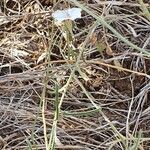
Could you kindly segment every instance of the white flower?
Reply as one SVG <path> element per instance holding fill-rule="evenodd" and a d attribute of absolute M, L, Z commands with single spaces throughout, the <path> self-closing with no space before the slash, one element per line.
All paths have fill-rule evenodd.
<path fill-rule="evenodd" d="M 70 9 L 62 10 L 58 10 L 53 13 L 52 12 L 52 16 L 55 20 L 56 25 L 61 25 L 62 21 L 67 20 L 68 20 L 68 19 L 73 21 L 78 18 L 81 18 L 81 11 L 83 11 L 79 8 L 68 8 Z"/>

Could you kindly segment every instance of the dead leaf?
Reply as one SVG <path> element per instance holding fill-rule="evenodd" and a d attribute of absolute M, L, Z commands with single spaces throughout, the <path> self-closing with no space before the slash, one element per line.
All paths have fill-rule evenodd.
<path fill-rule="evenodd" d="M 42 53 L 39 57 L 37 61 L 37 64 L 43 60 L 46 56 L 46 52 Z"/>
<path fill-rule="evenodd" d="M 106 53 L 110 56 L 114 55 L 113 54 L 113 52 L 110 46 L 107 46 L 106 51 Z"/>

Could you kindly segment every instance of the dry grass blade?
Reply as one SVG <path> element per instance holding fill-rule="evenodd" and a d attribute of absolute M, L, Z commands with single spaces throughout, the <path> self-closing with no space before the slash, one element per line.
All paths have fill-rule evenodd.
<path fill-rule="evenodd" d="M 141 5 L 141 8 L 144 14 L 147 18 L 150 22 L 150 12 L 147 7 L 144 3 L 143 0 L 138 0 L 140 5 Z"/>
<path fill-rule="evenodd" d="M 72 2 L 77 6 L 79 7 L 85 11 L 90 15 L 95 18 L 98 22 L 100 24 L 101 24 L 110 30 L 114 33 L 115 36 L 116 34 L 117 38 L 118 38 L 124 42 L 128 45 L 137 50 L 141 52 L 142 52 L 149 57 L 150 57 L 150 52 L 149 54 L 148 50 L 146 50 L 137 46 L 129 41 L 119 33 L 111 26 L 106 22 L 102 16 L 98 16 L 92 12 L 87 8 L 85 7 L 81 4 L 75 0 L 71 0 L 71 2 Z"/>
<path fill-rule="evenodd" d="M 150 110 L 150 57 L 150 35 L 149 2 L 140 0 L 120 1 L 96 1 L 58 0 L 49 1 L 47 0 L 6 0 L 0 2 L 0 149 L 20 149 L 41 150 L 45 149 L 50 150 L 57 149 L 110 150 L 114 149 L 123 150 L 148 150 L 150 143 L 150 118 L 149 114 Z M 58 25 L 54 16 L 54 12 L 63 13 L 64 20 Z M 82 18 L 80 13 L 82 8 Z M 77 10 L 77 14 L 72 13 Z"/>

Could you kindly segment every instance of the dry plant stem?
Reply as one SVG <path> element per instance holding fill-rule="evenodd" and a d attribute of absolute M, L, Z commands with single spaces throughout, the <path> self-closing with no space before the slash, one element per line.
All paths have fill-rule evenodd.
<path fill-rule="evenodd" d="M 110 5 L 123 6 L 121 5 L 126 6 L 124 5 L 128 6 L 132 6 L 139 7 L 140 5 L 141 4 L 134 3 L 130 2 L 132 3 L 128 2 L 122 1 L 106 1 L 94 0 L 96 1 L 98 5 L 108 5 L 112 4 Z M 147 6 L 148 6 L 148 4 L 144 4 Z"/>
<path fill-rule="evenodd" d="M 108 67 L 112 68 L 123 71 L 132 73 L 136 74 L 140 76 L 144 76 L 150 79 L 150 75 L 143 73 L 135 71 L 128 69 L 118 66 L 116 66 L 108 64 L 98 61 L 94 61 L 90 60 L 91 61 L 86 61 L 87 63 L 96 64 L 102 65 Z"/>
<path fill-rule="evenodd" d="M 150 57 L 150 53 L 144 49 L 139 47 L 136 45 L 135 45 L 129 41 L 119 33 L 111 26 L 106 22 L 102 16 L 98 16 L 91 11 L 87 8 L 85 7 L 81 4 L 75 0 L 69 0 L 70 3 L 70 1 L 72 2 L 77 6 L 82 9 L 98 21 L 98 23 L 102 25 L 107 28 L 116 35 L 116 37 L 128 45 L 132 48 L 137 50 L 145 54 L 149 57 Z"/>
<path fill-rule="evenodd" d="M 131 79 L 130 78 L 132 85 L 132 98 L 129 106 L 127 118 L 126 125 L 126 138 L 130 137 L 129 136 L 129 128 L 130 130 L 129 122 L 132 109 L 132 108 L 134 101 L 134 89 L 133 84 Z M 129 147 L 129 140 L 126 140 L 126 149 L 130 148 Z"/>
<path fill-rule="evenodd" d="M 146 77 L 150 79 L 150 75 L 149 75 L 145 73 L 135 71 L 128 69 L 118 66 L 116 66 L 109 64 L 99 61 L 86 60 L 86 63 L 93 64 L 101 65 L 104 66 L 119 70 L 127 72 L 132 73 L 137 75 Z M 55 60 L 57 61 L 51 61 L 51 63 L 70 63 L 71 64 L 75 62 L 72 60 L 57 60 L 59 61 Z M 84 61 L 79 61 L 80 63 Z"/>
<path fill-rule="evenodd" d="M 109 124 L 112 129 L 115 133 L 116 135 L 117 133 L 116 137 L 117 135 L 121 140 L 124 145 L 126 144 L 124 143 L 125 137 L 120 133 L 119 132 L 115 127 L 113 124 L 103 112 L 100 106 L 99 106 L 95 103 L 94 103 L 93 99 L 94 101 L 94 97 L 88 92 L 86 90 L 82 84 L 76 77 L 75 75 L 74 78 L 78 84 L 79 86 L 80 84 L 80 86 L 86 95 L 89 99 L 90 101 L 96 109 L 98 109 L 100 113 L 108 124 Z"/>
<path fill-rule="evenodd" d="M 52 42 L 51 42 L 53 38 L 53 34 L 52 33 L 54 33 L 54 24 L 52 24 L 52 30 L 51 34 L 50 34 L 51 36 L 49 40 L 49 46 L 47 52 L 48 54 L 46 62 L 47 60 L 48 62 L 48 64 L 45 75 L 46 75 L 44 79 L 44 87 L 42 93 L 42 98 L 41 96 L 42 100 L 42 117 L 43 121 L 44 135 L 46 150 L 49 150 L 48 147 L 47 131 L 46 122 L 45 115 L 46 101 L 46 88 L 50 77 L 49 72 L 51 62 L 50 61 L 50 57 L 51 53 L 50 49 L 51 51 Z"/>
<path fill-rule="evenodd" d="M 48 143 L 47 134 L 46 122 L 45 115 L 45 106 L 46 100 L 45 96 L 47 84 L 46 79 L 44 82 L 44 87 L 42 93 L 41 100 L 42 98 L 42 118 L 43 122 L 44 134 L 45 143 L 46 149 L 48 147 Z"/>

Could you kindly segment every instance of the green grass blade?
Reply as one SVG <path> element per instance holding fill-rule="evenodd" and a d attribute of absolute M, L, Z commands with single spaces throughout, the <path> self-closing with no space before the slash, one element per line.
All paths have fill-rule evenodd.
<path fill-rule="evenodd" d="M 50 138 L 47 150 L 54 150 L 55 148 L 55 144 L 56 132 L 57 124 L 59 116 L 60 109 L 58 108 L 59 104 L 59 94 L 58 90 L 59 90 L 57 83 L 55 85 L 55 116 L 53 122 L 52 130 L 51 131 Z"/>

